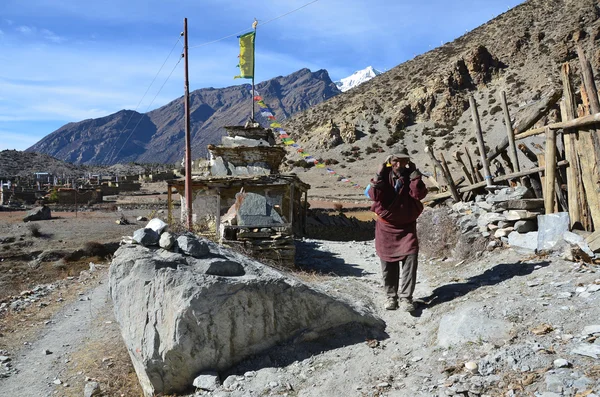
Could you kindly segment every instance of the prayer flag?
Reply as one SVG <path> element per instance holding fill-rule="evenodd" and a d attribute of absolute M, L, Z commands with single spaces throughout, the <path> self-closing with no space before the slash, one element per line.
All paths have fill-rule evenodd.
<path fill-rule="evenodd" d="M 239 60 L 239 64 L 240 74 L 233 78 L 248 78 L 252 79 L 254 74 L 254 50 L 255 32 L 250 32 L 243 35 L 239 36 L 240 49 Z"/>

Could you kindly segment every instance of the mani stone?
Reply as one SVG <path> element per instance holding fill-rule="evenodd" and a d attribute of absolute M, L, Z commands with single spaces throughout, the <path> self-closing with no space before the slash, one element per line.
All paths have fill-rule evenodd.
<path fill-rule="evenodd" d="M 197 258 L 137 244 L 122 245 L 115 253 L 109 271 L 109 281 L 115 316 L 145 396 L 177 394 L 187 391 L 196 377 L 209 371 L 225 371 L 248 357 L 266 353 L 269 349 L 284 343 L 301 343 L 327 339 L 329 343 L 335 342 L 341 332 L 350 339 L 346 343 L 364 343 L 365 339 L 382 338 L 386 323 L 374 315 L 370 308 L 349 298 L 333 297 L 318 286 L 311 286 L 265 265 L 206 240 L 209 252 L 204 258 Z M 222 261 L 237 263 L 244 271 L 242 276 L 214 276 L 205 272 Z"/>
<path fill-rule="evenodd" d="M 236 214 L 238 225 L 244 226 L 270 226 L 276 224 L 280 224 L 284 223 L 282 218 L 268 201 L 266 197 L 255 193 L 246 193 L 245 197 L 242 202 Z"/>

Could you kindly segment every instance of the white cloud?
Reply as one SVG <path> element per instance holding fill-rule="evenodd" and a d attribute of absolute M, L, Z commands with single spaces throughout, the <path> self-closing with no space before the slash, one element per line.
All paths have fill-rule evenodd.
<path fill-rule="evenodd" d="M 36 28 L 23 25 L 16 28 L 16 31 L 25 35 L 30 35 L 35 33 L 36 32 Z"/>
<path fill-rule="evenodd" d="M 66 39 L 62 37 L 47 29 L 42 29 L 40 32 L 43 38 L 57 44 L 60 43 L 64 42 Z"/>

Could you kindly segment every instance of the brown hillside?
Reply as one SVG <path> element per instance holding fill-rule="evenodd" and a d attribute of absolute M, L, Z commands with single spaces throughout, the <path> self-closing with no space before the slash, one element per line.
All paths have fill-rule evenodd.
<path fill-rule="evenodd" d="M 349 91 L 333 98 L 287 120 L 284 126 L 291 137 L 317 158 L 338 160 L 339 164 L 332 166 L 337 172 L 364 186 L 382 160 L 391 147 L 404 145 L 414 157 L 416 163 L 424 171 L 434 171 L 423 150 L 426 144 L 433 144 L 435 152 L 443 151 L 447 160 L 452 160 L 451 153 L 467 146 L 472 153 L 477 151 L 468 99 L 472 94 L 477 102 L 486 144 L 492 147 L 506 135 L 499 97 L 500 92 L 505 90 L 513 120 L 520 120 L 530 107 L 554 89 L 560 89 L 560 65 L 569 61 L 574 75 L 579 77 L 579 66 L 576 54 L 574 37 L 580 40 L 595 69 L 600 63 L 596 45 L 600 37 L 599 8 L 596 1 L 529 0 L 453 41 L 404 63 Z M 297 170 L 301 177 L 318 189 L 311 192 L 329 198 L 342 196 L 359 198 L 363 192 L 350 188 L 348 183 L 338 182 L 321 169 Z M 526 168 L 531 165 L 523 158 Z"/>

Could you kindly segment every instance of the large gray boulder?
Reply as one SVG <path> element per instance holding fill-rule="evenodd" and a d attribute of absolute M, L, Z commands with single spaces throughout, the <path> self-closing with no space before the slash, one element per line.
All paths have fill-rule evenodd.
<path fill-rule="evenodd" d="M 202 240 L 209 248 L 208 254 L 201 258 L 133 244 L 121 246 L 115 253 L 110 269 L 110 287 L 116 317 L 142 387 L 146 396 L 182 392 L 189 388 L 197 376 L 204 372 L 225 370 L 248 356 L 263 352 L 283 342 L 297 343 L 325 336 L 343 326 L 357 326 L 364 331 L 361 341 L 368 332 L 379 336 L 386 324 L 364 307 L 334 298 L 291 277 L 241 255 L 221 247 L 207 240 Z"/>
<path fill-rule="evenodd" d="M 24 222 L 34 221 L 41 220 L 47 220 L 51 219 L 51 211 L 49 207 L 44 205 L 44 206 L 33 208 L 23 219 Z"/>

